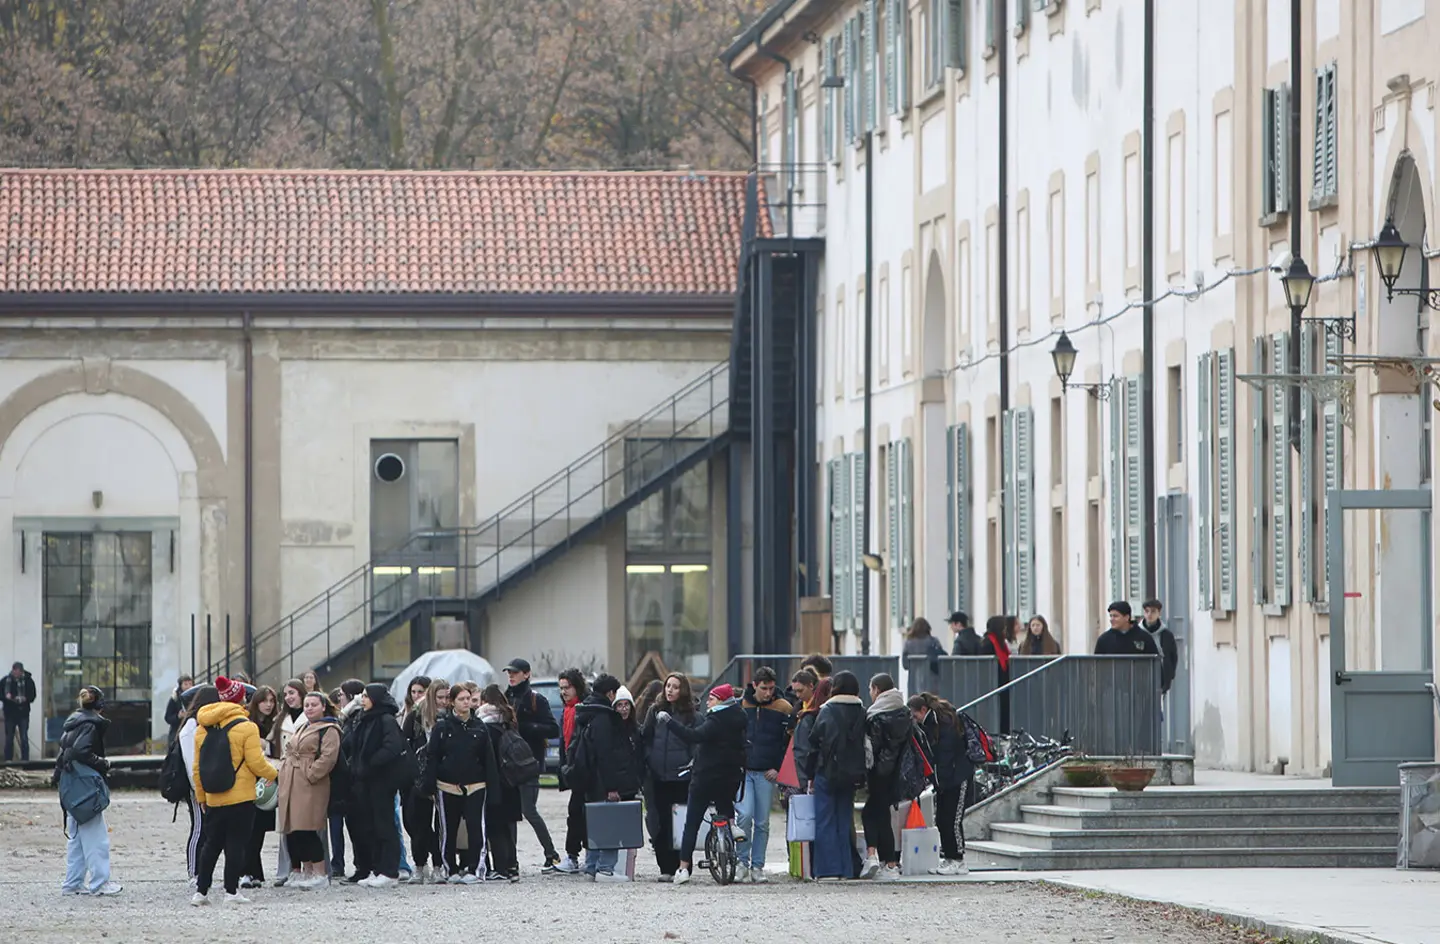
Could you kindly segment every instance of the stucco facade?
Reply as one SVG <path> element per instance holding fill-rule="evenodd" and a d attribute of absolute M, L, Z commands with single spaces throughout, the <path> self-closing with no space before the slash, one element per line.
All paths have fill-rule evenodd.
<path fill-rule="evenodd" d="M 1304 373 L 1341 369 L 1331 354 L 1434 355 L 1428 313 L 1411 298 L 1387 302 L 1366 246 L 1391 214 L 1412 244 L 1423 243 L 1436 173 L 1433 47 L 1440 2 L 1302 0 L 1301 205 L 1280 208 L 1289 186 L 1275 180 L 1275 89 L 1289 83 L 1289 0 L 1155 3 L 1153 124 L 1144 124 L 1145 5 L 1140 0 L 811 2 L 782 2 L 727 52 L 732 69 L 758 86 L 760 161 L 783 200 L 788 172 L 805 178 L 814 235 L 824 236 L 819 480 L 833 482 L 864 449 L 865 313 L 873 319 L 870 548 L 886 565 L 869 583 L 870 649 L 894 653 L 914 616 L 941 627 L 948 612 L 1044 614 L 1068 653 L 1090 651 L 1112 599 L 1161 595 L 1181 642 L 1182 676 L 1169 700 L 1167 744 L 1209 766 L 1317 774 L 1329 769 L 1331 671 L 1324 529 L 1325 489 L 1428 488 L 1430 398 L 1397 371 L 1356 366 L 1349 424 L 1334 397 L 1303 400 L 1301 451 L 1288 448 L 1286 385 L 1248 375 L 1286 373 L 1290 312 L 1273 264 L 1289 262 L 1291 214 L 1300 214 L 1301 252 L 1319 281 L 1306 317 L 1356 317 L 1356 340 L 1326 347 L 1324 325 L 1307 326 Z M 1432 605 L 1416 620 L 1416 587 L 1432 588 L 1419 514 L 1354 512 L 1346 517 L 1348 666 L 1432 669 L 1436 635 Z M 847 650 L 862 647 L 853 573 L 833 556 L 830 589 Z M 1140 478 L 1144 453 L 1152 454 L 1159 573 L 1147 573 Z M 1050 353 L 1063 329 L 1080 352 L 1070 383 L 1105 385 L 1109 400 L 1060 386 Z M 1153 321 L 1153 418 L 1140 409 L 1145 311 Z M 1411 250 L 1403 285 L 1435 284 L 1434 252 Z M 1151 217 L 1142 216 L 1146 145 L 1153 161 Z M 1002 60 L 1008 107 L 1003 155 L 999 127 Z M 873 241 L 867 308 L 866 223 Z M 850 523 L 824 529 L 832 547 Z M 1316 99 L 1323 79 L 1334 119 Z"/>

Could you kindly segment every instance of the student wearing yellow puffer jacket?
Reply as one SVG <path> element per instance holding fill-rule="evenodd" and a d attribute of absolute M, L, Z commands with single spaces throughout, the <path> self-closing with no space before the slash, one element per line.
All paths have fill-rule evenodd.
<path fill-rule="evenodd" d="M 203 848 L 198 862 L 196 891 L 191 899 L 191 905 L 206 906 L 214 871 L 223 850 L 225 856 L 224 885 L 226 903 L 250 903 L 239 891 L 239 882 L 246 864 L 255 815 L 256 782 L 258 778 L 278 780 L 278 772 L 265 757 L 259 727 L 249 719 L 245 705 L 246 693 L 244 683 L 219 676 L 215 683 L 222 701 L 202 707 L 197 716 L 194 780 L 196 801 L 208 810 Z M 229 763 L 233 770 L 233 786 L 222 792 L 206 792 L 201 773 L 205 756 L 204 745 L 207 737 L 224 737 L 228 739 Z"/>

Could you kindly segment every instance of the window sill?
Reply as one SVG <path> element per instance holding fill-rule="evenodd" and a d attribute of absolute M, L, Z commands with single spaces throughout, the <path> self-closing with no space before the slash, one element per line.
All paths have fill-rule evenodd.
<path fill-rule="evenodd" d="M 1282 211 L 1262 215 L 1258 221 L 1258 225 L 1263 228 L 1270 228 L 1278 225 L 1287 220 L 1288 216 L 1288 212 Z"/>
<path fill-rule="evenodd" d="M 997 53 L 997 47 L 987 44 L 984 48 L 982 54 L 983 59 L 989 60 L 995 57 Z"/>
<path fill-rule="evenodd" d="M 1309 202 L 1309 208 L 1312 212 L 1339 206 L 1338 193 L 1330 193 L 1324 195 L 1312 196 Z"/>
<path fill-rule="evenodd" d="M 936 83 L 923 91 L 920 98 L 915 104 L 916 110 L 922 110 L 935 101 L 943 95 L 945 86 L 943 81 Z"/>

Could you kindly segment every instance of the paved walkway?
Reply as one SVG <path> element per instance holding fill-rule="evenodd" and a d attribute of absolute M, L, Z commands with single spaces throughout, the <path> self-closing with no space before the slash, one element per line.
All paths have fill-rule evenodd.
<path fill-rule="evenodd" d="M 1361 944 L 1440 944 L 1440 872 L 1369 869 L 1194 869 L 1190 870 L 1129 870 L 1023 873 L 1023 877 L 1199 909 L 1256 927 L 1274 936 L 1304 940 L 1308 935 Z"/>

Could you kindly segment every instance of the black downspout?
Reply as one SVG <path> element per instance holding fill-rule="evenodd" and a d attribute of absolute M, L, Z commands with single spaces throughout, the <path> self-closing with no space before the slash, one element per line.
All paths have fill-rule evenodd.
<path fill-rule="evenodd" d="M 997 234 L 997 313 L 1000 354 L 999 363 L 999 379 L 1000 433 L 998 445 L 1002 484 L 1004 480 L 1003 471 L 1009 458 L 1005 452 L 1006 439 L 1003 428 L 1010 405 L 1009 322 L 1008 311 L 1008 67 L 1007 30 L 1005 26 L 1008 16 L 1007 5 L 1002 3 L 995 24 L 998 111 L 997 146 L 998 157 Z M 1001 585 L 999 607 L 992 606 L 992 613 L 1003 613 L 1009 604 L 1004 598 L 1004 589 L 1008 584 L 1006 570 L 1010 560 L 1004 549 L 1007 545 L 1007 521 L 1002 509 L 999 519 L 999 534 Z"/>
<path fill-rule="evenodd" d="M 253 598 L 253 432 L 253 346 L 251 313 L 247 310 L 243 314 L 243 347 L 244 407 L 243 430 L 245 463 L 244 468 L 244 585 L 243 617 L 246 670 L 253 675 L 254 671 L 252 604 Z"/>
<path fill-rule="evenodd" d="M 1289 229 L 1290 253 L 1295 260 L 1303 258 L 1301 243 L 1302 190 L 1300 153 L 1301 145 L 1302 36 L 1301 31 L 1302 20 L 1301 0 L 1291 0 L 1290 37 L 1290 60 L 1291 86 L 1288 121 L 1290 190 Z M 1298 375 L 1300 371 L 1301 346 L 1302 308 L 1291 306 L 1290 331 L 1289 372 Z M 1300 448 L 1300 387 L 1294 384 L 1289 390 L 1289 436 L 1292 447 L 1298 452 Z"/>
<path fill-rule="evenodd" d="M 871 540 L 872 498 L 874 491 L 872 484 L 875 477 L 872 414 L 873 370 L 873 310 L 874 298 L 872 272 L 873 260 L 873 132 L 866 131 L 864 141 L 864 149 L 866 166 L 864 200 L 865 209 L 864 256 L 865 283 L 864 330 L 864 392 L 863 407 L 864 445 L 864 466 L 862 534 L 862 554 L 872 554 Z M 871 571 L 862 565 L 862 622 L 861 653 L 867 656 L 871 652 L 870 629 Z"/>
<path fill-rule="evenodd" d="M 1147 599 L 1156 595 L 1156 487 L 1154 389 L 1155 360 L 1154 325 L 1154 306 L 1149 301 L 1155 298 L 1154 202 L 1155 106 L 1155 0 L 1145 0 L 1144 12 L 1143 69 L 1142 193 L 1141 198 L 1142 228 L 1142 298 L 1146 300 L 1142 312 L 1142 410 L 1141 427 L 1147 438 L 1142 454 L 1143 468 L 1142 502 L 1144 507 L 1143 515 L 1145 592 Z"/>

